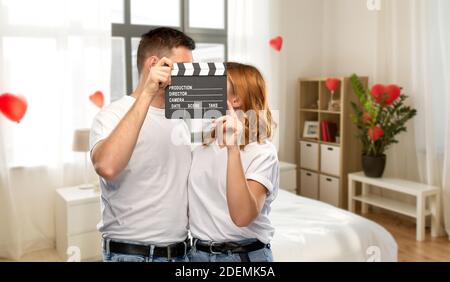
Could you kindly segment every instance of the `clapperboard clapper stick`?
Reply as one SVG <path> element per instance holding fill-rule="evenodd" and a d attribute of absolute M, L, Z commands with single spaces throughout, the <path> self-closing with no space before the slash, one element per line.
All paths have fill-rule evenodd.
<path fill-rule="evenodd" d="M 169 119 L 214 119 L 226 114 L 227 104 L 226 105 L 227 93 L 227 86 L 226 67 L 224 63 L 178 63 L 173 65 L 171 85 L 166 88 L 165 103 L 165 116 Z"/>

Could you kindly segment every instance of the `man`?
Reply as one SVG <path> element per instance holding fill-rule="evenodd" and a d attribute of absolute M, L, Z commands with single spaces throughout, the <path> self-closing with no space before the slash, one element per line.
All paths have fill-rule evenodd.
<path fill-rule="evenodd" d="M 97 115 L 91 128 L 91 157 L 94 167 L 100 178 L 102 206 L 102 221 L 97 225 L 103 237 L 104 261 L 186 261 L 188 248 L 187 181 L 191 162 L 190 139 L 189 130 L 182 120 L 166 120 L 164 110 L 165 102 L 164 95 L 165 89 L 170 83 L 173 63 L 192 62 L 192 50 L 196 48 L 194 41 L 182 32 L 169 28 L 157 28 L 143 35 L 138 49 L 137 64 L 140 76 L 139 86 L 130 96 L 126 96 L 108 106 Z M 174 140 L 175 135 L 179 140 Z"/>

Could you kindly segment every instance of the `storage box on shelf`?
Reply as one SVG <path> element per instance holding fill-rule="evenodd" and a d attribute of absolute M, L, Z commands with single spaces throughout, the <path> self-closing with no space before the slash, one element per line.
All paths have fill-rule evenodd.
<path fill-rule="evenodd" d="M 347 208 L 347 174 L 361 170 L 361 146 L 356 137 L 357 131 L 351 120 L 352 109 L 351 102 L 357 102 L 357 98 L 353 91 L 349 77 L 342 77 L 340 87 L 334 92 L 333 101 L 339 101 L 339 111 L 329 109 L 331 94 L 325 86 L 326 78 L 308 78 L 300 79 L 299 86 L 298 137 L 297 155 L 298 171 L 298 186 L 301 195 L 307 197 L 323 201 L 338 207 Z M 319 134 L 318 139 L 304 138 L 303 134 L 306 121 L 315 121 L 319 123 Z M 330 140 L 323 134 L 320 124 L 325 121 L 337 126 L 337 140 Z M 361 77 L 364 86 L 368 86 L 368 77 Z"/>

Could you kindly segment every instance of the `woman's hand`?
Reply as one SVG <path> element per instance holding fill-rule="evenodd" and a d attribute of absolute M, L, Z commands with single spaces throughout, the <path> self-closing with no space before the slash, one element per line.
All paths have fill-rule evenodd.
<path fill-rule="evenodd" d="M 213 124 L 217 126 L 216 131 L 218 140 L 220 145 L 227 145 L 228 149 L 235 148 L 239 148 L 239 146 L 245 144 L 244 131 L 244 125 L 241 121 L 238 115 L 234 109 L 229 101 L 227 101 L 228 109 L 228 115 L 219 118 L 213 121 Z"/>
<path fill-rule="evenodd" d="M 243 166 L 242 164 L 240 146 L 245 144 L 244 134 L 245 130 L 244 125 L 240 118 L 239 114 L 234 110 L 230 102 L 227 100 L 228 108 L 228 115 L 218 119 L 213 122 L 216 126 L 216 137 L 220 145 L 226 145 L 228 149 L 227 168 L 227 203 L 230 216 L 234 224 L 239 227 L 245 227 L 251 224 L 259 215 L 265 202 L 267 191 L 265 187 L 256 181 L 246 179 Z"/>

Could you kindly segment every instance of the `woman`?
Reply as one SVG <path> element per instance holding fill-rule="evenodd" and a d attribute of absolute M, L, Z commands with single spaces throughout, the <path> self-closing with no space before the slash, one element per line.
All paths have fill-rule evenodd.
<path fill-rule="evenodd" d="M 197 147 L 194 151 L 189 179 L 189 214 L 190 228 L 193 239 L 193 247 L 190 254 L 190 260 L 194 262 L 225 261 L 239 261 L 268 262 L 273 260 L 270 245 L 274 230 L 268 217 L 271 203 L 276 197 L 279 184 L 279 164 L 275 147 L 270 141 L 273 123 L 268 103 L 265 83 L 259 71 L 251 66 L 235 63 L 227 63 L 228 85 L 228 115 L 218 119 L 212 123 L 217 126 L 204 146 Z"/>

